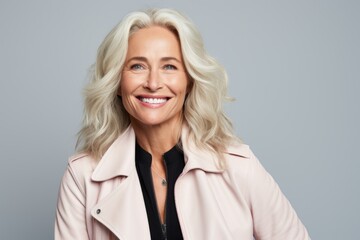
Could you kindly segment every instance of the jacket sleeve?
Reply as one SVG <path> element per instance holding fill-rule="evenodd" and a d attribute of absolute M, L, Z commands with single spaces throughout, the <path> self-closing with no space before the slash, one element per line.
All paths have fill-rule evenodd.
<path fill-rule="evenodd" d="M 251 153 L 253 162 L 249 172 L 250 187 L 249 194 L 251 211 L 253 216 L 254 236 L 256 240 L 309 240 L 310 238 L 306 229 L 300 220 L 289 202 L 283 194 L 277 184 L 267 171 L 263 167 L 256 157 Z"/>
<path fill-rule="evenodd" d="M 85 195 L 84 191 L 76 177 L 74 172 L 69 165 L 63 177 L 60 188 L 59 193 L 57 205 L 56 217 L 55 222 L 55 240 L 60 240 L 79 239 L 84 240 L 89 239 L 86 227 L 85 208 Z"/>

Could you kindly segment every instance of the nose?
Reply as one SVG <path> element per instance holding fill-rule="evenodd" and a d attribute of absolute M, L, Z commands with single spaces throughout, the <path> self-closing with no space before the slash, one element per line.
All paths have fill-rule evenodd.
<path fill-rule="evenodd" d="M 144 87 L 150 90 L 151 91 L 155 91 L 161 88 L 162 86 L 162 80 L 158 70 L 156 69 L 151 69 L 148 74 L 147 79 L 145 83 Z"/>

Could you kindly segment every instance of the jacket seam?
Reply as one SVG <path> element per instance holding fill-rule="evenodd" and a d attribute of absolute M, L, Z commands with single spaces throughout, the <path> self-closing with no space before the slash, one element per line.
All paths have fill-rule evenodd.
<path fill-rule="evenodd" d="M 69 163 L 68 168 L 70 173 L 76 185 L 81 192 L 84 197 L 85 197 L 85 191 L 83 187 L 82 186 L 79 181 L 76 173 L 70 164 Z M 85 205 L 84 203 L 81 204 Z"/>

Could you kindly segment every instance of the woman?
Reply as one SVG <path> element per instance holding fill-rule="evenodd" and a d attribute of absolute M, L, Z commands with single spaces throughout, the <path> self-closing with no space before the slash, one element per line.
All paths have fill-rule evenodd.
<path fill-rule="evenodd" d="M 197 240 L 222 239 L 309 239 L 306 230 L 270 175 L 266 172 L 248 147 L 240 142 L 233 133 L 229 119 L 224 114 L 221 103 L 226 99 L 227 79 L 225 71 L 205 52 L 201 38 L 191 22 L 177 12 L 168 9 L 131 13 L 111 31 L 100 46 L 92 79 L 86 89 L 85 114 L 83 126 L 79 134 L 80 154 L 70 158 L 68 167 L 63 178 L 59 194 L 55 231 L 55 239 L 135 239 L 193 239 Z"/>

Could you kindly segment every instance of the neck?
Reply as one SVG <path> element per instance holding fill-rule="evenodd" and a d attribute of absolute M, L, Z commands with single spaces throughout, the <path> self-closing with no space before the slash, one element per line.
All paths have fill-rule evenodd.
<path fill-rule="evenodd" d="M 180 120 L 175 123 L 170 125 L 163 124 L 154 126 L 150 125 L 137 124 L 136 122 L 132 122 L 132 126 L 134 130 L 136 137 L 138 143 L 141 147 L 152 155 L 154 160 L 161 159 L 163 154 L 168 151 L 178 143 L 182 127 L 182 121 Z"/>

